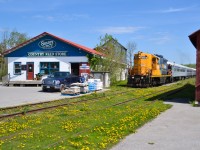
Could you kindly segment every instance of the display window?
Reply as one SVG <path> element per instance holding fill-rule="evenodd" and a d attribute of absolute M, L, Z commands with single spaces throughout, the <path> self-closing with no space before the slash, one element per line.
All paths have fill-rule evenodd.
<path fill-rule="evenodd" d="M 56 71 L 59 71 L 59 62 L 40 62 L 40 73 L 43 75 L 47 75 L 51 74 Z"/>

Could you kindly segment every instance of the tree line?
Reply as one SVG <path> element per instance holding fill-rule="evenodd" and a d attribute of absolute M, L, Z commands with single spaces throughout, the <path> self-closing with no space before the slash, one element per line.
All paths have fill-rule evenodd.
<path fill-rule="evenodd" d="M 7 65 L 8 63 L 6 58 L 5 58 L 3 54 L 5 51 L 10 49 L 28 40 L 29 39 L 30 39 L 27 35 L 26 33 L 21 33 L 16 30 L 12 30 L 14 31 L 5 31 L 1 32 L 0 37 L 1 35 L 0 44 L 0 80 L 3 78 L 1 77 L 7 74 Z"/>

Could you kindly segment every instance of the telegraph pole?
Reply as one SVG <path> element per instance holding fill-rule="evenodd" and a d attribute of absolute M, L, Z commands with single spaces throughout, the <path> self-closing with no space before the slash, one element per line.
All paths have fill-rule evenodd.
<path fill-rule="evenodd" d="M 2 53 L 0 51 L 0 78 L 1 76 L 0 80 L 3 80 L 1 79 L 2 77 L 2 61 L 3 63 Z"/>

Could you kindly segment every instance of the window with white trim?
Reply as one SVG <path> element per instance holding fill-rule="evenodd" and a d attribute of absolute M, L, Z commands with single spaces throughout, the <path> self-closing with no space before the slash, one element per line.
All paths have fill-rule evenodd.
<path fill-rule="evenodd" d="M 14 75 L 21 75 L 21 62 L 14 62 Z"/>

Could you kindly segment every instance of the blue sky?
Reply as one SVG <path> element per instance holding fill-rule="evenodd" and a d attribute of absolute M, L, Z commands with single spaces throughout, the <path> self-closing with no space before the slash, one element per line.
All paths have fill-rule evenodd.
<path fill-rule="evenodd" d="M 18 32 L 25 33 L 30 37 L 33 37 L 44 32 L 48 32 L 55 35 L 88 47 L 93 48 L 100 42 L 100 36 L 103 36 L 107 33 L 111 35 L 118 40 L 119 43 L 126 47 L 128 42 L 135 42 L 137 45 L 135 52 L 140 51 L 156 54 L 161 54 L 170 61 L 173 61 L 180 64 L 196 63 L 196 51 L 190 42 L 188 36 L 192 33 L 200 28 L 200 0 L 116 0 L 47 0 L 0 0 L 0 32 L 7 30 L 11 31 L 15 28 Z"/>

